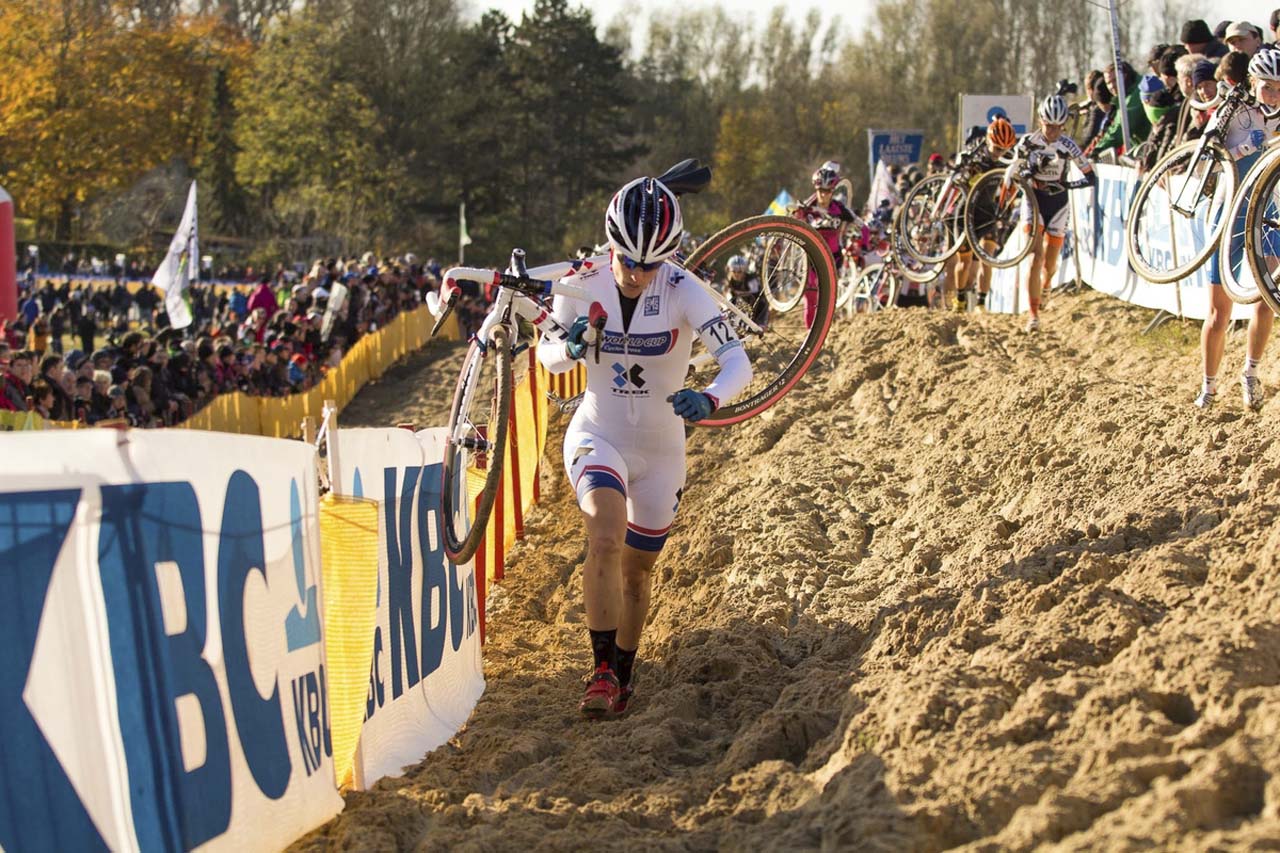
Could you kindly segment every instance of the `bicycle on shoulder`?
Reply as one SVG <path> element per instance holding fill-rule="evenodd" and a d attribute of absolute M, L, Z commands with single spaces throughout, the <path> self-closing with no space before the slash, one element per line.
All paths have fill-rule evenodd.
<path fill-rule="evenodd" d="M 1235 160 L 1224 144 L 1225 133 L 1238 113 L 1253 106 L 1254 100 L 1245 84 L 1219 88 L 1210 101 L 1191 100 L 1193 109 L 1214 110 L 1200 138 L 1173 148 L 1150 169 L 1135 194 L 1126 231 L 1126 246 L 1130 264 L 1143 278 L 1155 283 L 1168 283 L 1184 278 L 1199 269 L 1217 249 L 1237 194 L 1238 175 Z M 1204 241 L 1194 239 L 1196 222 L 1204 228 Z"/>
<path fill-rule="evenodd" d="M 513 358 L 532 344 L 530 330 L 566 342 L 572 330 L 552 317 L 550 301 L 556 294 L 585 301 L 587 292 L 574 281 L 611 263 L 609 253 L 527 269 L 523 251 L 516 249 L 506 272 L 457 266 L 443 273 L 441 291 L 427 295 L 427 306 L 436 318 L 433 336 L 460 299 L 460 285 L 468 281 L 482 288 L 490 305 L 465 357 L 451 405 L 443 474 L 442 504 L 445 553 L 462 563 L 473 555 L 485 531 L 501 479 L 511 412 Z M 687 276 L 716 302 L 725 321 L 745 343 L 754 373 L 750 384 L 734 400 L 726 400 L 698 425 L 723 426 L 740 422 L 769 408 L 794 387 L 816 358 L 829 328 L 834 308 L 834 267 L 824 243 L 813 230 L 795 218 L 763 215 L 736 223 L 707 239 L 682 265 Z M 749 253 L 754 245 L 771 237 L 802 253 L 807 266 L 815 268 L 818 282 L 818 320 L 807 329 L 798 317 L 770 319 L 764 323 L 706 282 L 717 277 L 731 258 Z M 675 193 L 697 192 L 710 181 L 710 171 L 691 160 L 680 163 L 658 179 Z M 594 350 L 585 357 L 598 359 L 606 335 L 627 335 L 605 328 L 609 316 L 593 307 L 590 326 L 582 337 Z M 697 341 L 689 360 L 687 382 L 695 385 L 716 367 L 716 358 Z"/>

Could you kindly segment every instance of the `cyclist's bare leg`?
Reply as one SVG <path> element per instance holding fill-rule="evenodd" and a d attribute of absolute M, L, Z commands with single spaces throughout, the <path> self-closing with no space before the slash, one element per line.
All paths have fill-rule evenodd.
<path fill-rule="evenodd" d="M 1052 288 L 1053 278 L 1057 271 L 1061 255 L 1064 238 L 1057 236 L 1046 234 L 1044 238 L 1045 246 L 1045 254 L 1043 262 L 1042 294 L 1047 294 Z"/>
<path fill-rule="evenodd" d="M 619 628 L 622 611 L 622 592 L 621 569 L 627 522 L 626 500 L 620 492 L 610 488 L 594 488 L 583 495 L 581 507 L 588 540 L 587 553 L 583 569 L 583 588 L 586 620 L 588 629 L 594 631 L 611 631 Z"/>
<path fill-rule="evenodd" d="M 955 253 L 944 262 L 943 269 L 943 306 L 949 306 L 955 302 L 957 289 L 959 259 Z"/>
<path fill-rule="evenodd" d="M 652 570 L 661 552 L 652 552 L 624 546 L 621 561 L 622 595 L 620 616 L 618 626 L 617 643 L 620 649 L 637 650 L 651 600 Z"/>
<path fill-rule="evenodd" d="M 1033 319 L 1038 319 L 1040 307 L 1043 280 L 1042 273 L 1044 267 L 1046 235 L 1041 227 L 1030 238 L 1032 246 L 1031 253 L 1031 262 L 1027 277 L 1028 299 L 1030 314 Z"/>
<path fill-rule="evenodd" d="M 1223 354 L 1225 343 L 1225 335 L 1230 319 L 1233 304 L 1223 286 L 1208 286 L 1210 300 L 1209 311 L 1202 327 L 1201 350 L 1203 375 L 1207 383 L 1211 384 L 1216 381 Z M 1205 390 L 1217 390 L 1212 387 Z"/>
<path fill-rule="evenodd" d="M 1247 356 L 1255 362 L 1261 360 L 1275 319 L 1275 314 L 1263 300 L 1255 304 L 1255 310 L 1248 327 Z"/>

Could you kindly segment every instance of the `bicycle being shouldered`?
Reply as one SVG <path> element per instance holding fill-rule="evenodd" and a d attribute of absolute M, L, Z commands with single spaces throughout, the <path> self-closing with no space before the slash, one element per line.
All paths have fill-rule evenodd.
<path fill-rule="evenodd" d="M 459 283 L 472 282 L 482 287 L 491 304 L 465 358 L 451 406 L 443 473 L 442 504 L 445 551 L 456 563 L 471 558 L 482 537 L 500 483 L 511 403 L 513 358 L 533 342 L 519 337 L 522 324 L 559 341 L 567 340 L 571 330 L 552 316 L 548 302 L 555 294 L 586 301 L 586 290 L 575 284 L 575 278 L 609 265 L 609 254 L 526 269 L 523 251 L 515 250 L 507 272 L 457 266 L 444 272 L 440 294 L 428 294 L 427 305 L 437 320 L 433 335 L 459 299 Z M 721 230 L 696 249 L 682 265 L 691 281 L 717 303 L 725 323 L 745 342 L 753 370 L 752 383 L 735 399 L 725 401 L 698 425 L 723 426 L 741 422 L 772 406 L 796 384 L 816 358 L 830 325 L 834 307 L 834 264 L 824 242 L 808 225 L 792 217 L 765 216 L 749 218 Z M 759 238 L 791 246 L 817 274 L 818 301 L 817 320 L 807 329 L 798 316 L 770 318 L 766 326 L 705 282 L 723 274 L 730 258 L 750 253 Z M 685 160 L 658 179 L 677 194 L 699 191 L 710 179 L 709 170 Z M 714 354 L 696 347 L 689 360 L 687 384 L 695 385 L 717 369 Z M 588 358 L 599 359 L 607 317 L 593 305 Z M 474 492 L 468 488 L 468 471 L 479 487 Z"/>

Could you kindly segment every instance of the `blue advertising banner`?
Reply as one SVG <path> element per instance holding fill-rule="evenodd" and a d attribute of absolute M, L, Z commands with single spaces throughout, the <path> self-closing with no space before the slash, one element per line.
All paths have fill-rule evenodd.
<path fill-rule="evenodd" d="M 331 758 L 322 629 L 315 450 L 301 442 L 179 430 L 12 433 L 1 438 L 7 473 L 0 491 L 0 578 L 9 592 L 0 608 L 0 725 L 4 733 L 5 774 L 0 802 L 0 847 L 6 850 L 220 850 L 279 849 L 340 811 Z"/>
<path fill-rule="evenodd" d="M 895 165 L 904 166 L 919 162 L 922 153 L 924 134 L 918 130 L 884 130 L 868 129 L 869 176 L 873 181 L 877 162 L 883 162 L 887 165 Z"/>

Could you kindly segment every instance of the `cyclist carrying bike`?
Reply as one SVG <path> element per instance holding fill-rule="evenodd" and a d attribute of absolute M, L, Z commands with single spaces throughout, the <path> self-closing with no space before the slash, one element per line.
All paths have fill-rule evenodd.
<path fill-rule="evenodd" d="M 1276 119 L 1280 117 L 1280 50 L 1263 48 L 1254 55 L 1247 67 L 1254 96 L 1261 105 L 1244 104 L 1235 112 L 1223 133 L 1223 144 L 1236 163 L 1237 175 L 1244 176 L 1258 158 L 1265 141 L 1277 133 Z M 1210 307 L 1202 328 L 1201 350 L 1203 371 L 1201 391 L 1193 403 L 1201 409 L 1209 408 L 1215 401 L 1217 393 L 1217 376 L 1224 353 L 1226 331 L 1230 321 L 1233 303 L 1222 286 L 1219 251 L 1215 250 L 1208 260 L 1208 271 Z M 1245 362 L 1240 381 L 1244 406 L 1256 410 L 1263 404 L 1264 392 L 1256 372 L 1271 331 L 1275 315 L 1265 302 L 1258 302 L 1249 322 Z M 1243 241 L 1232 240 L 1227 262 L 1235 268 L 1243 262 Z M 1243 233 L 1246 205 L 1235 223 L 1227 225 L 1236 234 Z M 1266 247 L 1269 255 L 1276 250 Z"/>
<path fill-rule="evenodd" d="M 963 162 L 969 170 L 971 185 L 987 172 L 1003 165 L 1017 141 L 1016 132 L 1006 116 L 996 115 L 983 133 L 978 125 L 963 152 L 952 161 L 957 168 Z M 958 282 L 955 309 L 962 312 L 967 307 L 969 291 L 977 281 L 977 304 L 983 309 L 990 287 L 991 267 L 977 260 L 966 234 L 955 256 L 948 260 L 947 279 Z M 982 222 L 994 222 L 994 199 L 971 196 L 968 203 L 979 207 L 980 211 L 975 218 Z M 999 250 L 991 233 L 995 225 L 988 225 L 982 238 L 993 256 Z"/>
<path fill-rule="evenodd" d="M 843 238 L 846 227 L 851 223 L 861 224 L 861 220 L 845 205 L 832 196 L 841 178 L 839 165 L 832 161 L 828 161 L 812 174 L 814 193 L 797 208 L 794 215 L 814 227 L 827 245 L 833 256 L 837 277 L 843 264 Z M 810 269 L 803 296 L 805 304 L 804 320 L 806 328 L 811 327 L 816 316 L 818 301 L 817 277 L 814 271 Z"/>
<path fill-rule="evenodd" d="M 1040 329 L 1041 294 L 1050 287 L 1057 268 L 1069 220 L 1068 190 L 1096 185 L 1097 178 L 1089 159 L 1072 139 L 1064 134 L 1064 126 L 1069 116 L 1069 108 L 1064 96 L 1055 94 L 1044 98 L 1038 110 L 1041 129 L 1024 136 L 1017 146 L 1014 159 L 1006 171 L 1006 179 L 1012 179 L 1024 163 L 1031 167 L 1032 188 L 1040 219 L 1035 232 L 1030 234 L 1030 225 L 1026 225 L 1032 245 L 1028 285 L 1029 318 L 1026 327 L 1028 333 Z M 1083 177 L 1072 181 L 1064 181 L 1069 163 L 1075 163 Z M 1031 213 L 1025 201 L 1022 215 L 1025 222 L 1031 222 Z"/>
<path fill-rule="evenodd" d="M 763 328 L 767 325 L 769 313 L 769 305 L 764 296 L 762 284 L 758 275 L 747 258 L 741 255 L 733 255 L 726 263 L 726 288 L 731 299 L 743 306 L 755 323 Z"/>
<path fill-rule="evenodd" d="M 566 372 L 580 362 L 586 364 L 586 393 L 566 432 L 563 460 L 588 533 L 583 578 L 586 620 L 594 656 L 594 670 L 578 708 L 586 717 L 599 718 L 622 713 L 631 699 L 633 669 L 650 601 L 652 570 L 668 536 L 685 485 L 685 423 L 700 421 L 748 386 L 753 371 L 741 342 L 714 302 L 672 258 L 681 243 L 682 216 L 676 195 L 658 180 L 647 176 L 628 183 L 613 196 L 604 217 L 611 263 L 579 271 L 572 282 L 588 291 L 588 302 L 556 295 L 551 312 L 570 333 L 566 342 L 544 337 L 538 348 L 538 359 L 552 373 Z M 719 363 L 719 373 L 704 390 L 683 387 L 695 334 Z M 586 358 L 593 303 L 599 303 L 607 314 L 597 358 Z"/>

